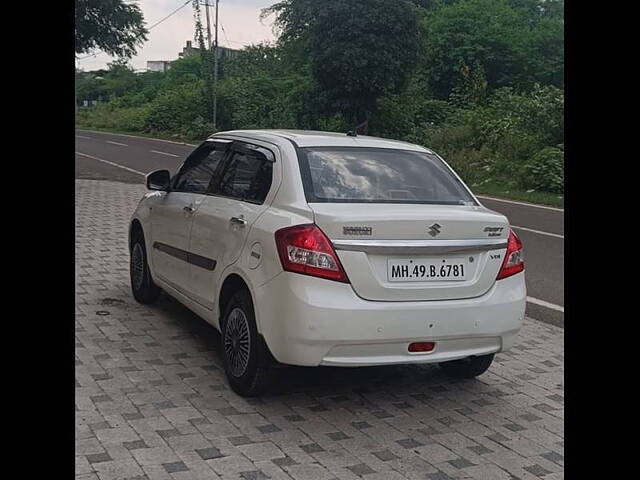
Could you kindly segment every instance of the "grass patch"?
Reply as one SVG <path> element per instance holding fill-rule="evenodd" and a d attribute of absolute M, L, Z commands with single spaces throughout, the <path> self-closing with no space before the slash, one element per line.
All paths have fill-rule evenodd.
<path fill-rule="evenodd" d="M 485 195 L 500 198 L 550 206 L 560 208 L 564 208 L 564 195 L 545 192 L 533 191 L 527 191 L 522 189 L 505 187 L 504 182 L 486 182 L 481 185 L 475 186 L 469 185 L 472 191 L 478 195 Z"/>

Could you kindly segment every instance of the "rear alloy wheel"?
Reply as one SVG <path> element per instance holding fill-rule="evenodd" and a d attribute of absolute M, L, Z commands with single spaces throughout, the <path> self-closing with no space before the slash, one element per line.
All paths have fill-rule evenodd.
<path fill-rule="evenodd" d="M 454 378 L 467 379 L 473 378 L 486 372 L 492 363 L 495 354 L 490 354 L 488 355 L 467 357 L 463 359 L 445 362 L 439 364 L 440 366 L 446 374 Z"/>
<path fill-rule="evenodd" d="M 229 364 L 229 369 L 232 375 L 237 378 L 242 376 L 245 372 L 248 366 L 249 360 L 249 354 L 251 346 L 251 340 L 248 322 L 245 314 L 241 308 L 235 307 L 230 313 L 227 319 L 224 341 L 224 351 Z"/>
<path fill-rule="evenodd" d="M 233 295 L 226 308 L 221 327 L 222 356 L 226 375 L 233 391 L 242 396 L 255 396 L 261 394 L 269 387 L 272 377 L 272 360 L 265 343 L 258 335 L 252 301 L 249 293 L 245 290 L 240 290 Z"/>
<path fill-rule="evenodd" d="M 142 304 L 150 304 L 155 302 L 160 293 L 160 289 L 152 280 L 149 269 L 143 235 L 139 232 L 133 240 L 130 249 L 130 276 L 132 292 L 135 299 Z"/>

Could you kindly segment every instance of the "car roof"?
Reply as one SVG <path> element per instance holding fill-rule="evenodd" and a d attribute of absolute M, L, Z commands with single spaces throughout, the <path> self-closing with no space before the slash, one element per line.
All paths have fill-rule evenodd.
<path fill-rule="evenodd" d="M 271 141 L 284 138 L 293 142 L 299 147 L 333 147 L 333 146 L 386 148 L 419 151 L 433 153 L 428 149 L 411 143 L 377 137 L 361 135 L 355 136 L 350 136 L 343 133 L 306 130 L 280 129 L 253 129 L 249 130 L 235 130 L 215 133 L 212 137 L 229 135 L 246 137 Z"/>

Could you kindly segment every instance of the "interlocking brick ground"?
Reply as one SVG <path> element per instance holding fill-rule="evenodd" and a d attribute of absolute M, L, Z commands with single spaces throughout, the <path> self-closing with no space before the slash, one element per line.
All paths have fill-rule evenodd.
<path fill-rule="evenodd" d="M 498 355 L 490 371 L 475 380 L 453 381 L 443 376 L 437 366 L 400 366 L 348 369 L 283 367 L 274 391 L 258 399 L 242 399 L 227 387 L 221 364 L 217 331 L 165 294 L 154 307 L 138 305 L 130 294 L 128 271 L 127 222 L 145 188 L 141 185 L 85 180 L 76 181 L 76 479 L 345 479 L 389 480 L 402 479 L 447 480 L 465 478 L 494 480 L 563 479 L 564 419 L 563 369 L 564 353 L 562 329 L 527 319 L 514 349 Z"/>

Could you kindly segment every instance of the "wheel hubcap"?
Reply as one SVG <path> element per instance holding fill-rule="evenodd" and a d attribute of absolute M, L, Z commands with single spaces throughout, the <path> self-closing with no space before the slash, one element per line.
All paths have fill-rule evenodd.
<path fill-rule="evenodd" d="M 144 257 L 141 245 L 138 243 L 136 243 L 133 248 L 131 255 L 131 278 L 133 286 L 136 290 L 140 290 L 142 286 L 144 275 Z"/>
<path fill-rule="evenodd" d="M 246 370 L 249 362 L 250 342 L 250 335 L 248 321 L 243 311 L 239 308 L 234 308 L 230 313 L 227 320 L 227 325 L 225 329 L 224 342 L 224 348 L 230 371 L 233 376 L 238 377 L 242 376 Z"/>

